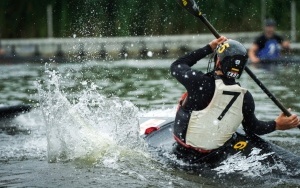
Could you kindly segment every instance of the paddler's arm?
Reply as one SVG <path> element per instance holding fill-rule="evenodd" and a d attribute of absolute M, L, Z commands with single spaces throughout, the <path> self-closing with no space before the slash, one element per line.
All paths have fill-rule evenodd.
<path fill-rule="evenodd" d="M 201 59 L 212 53 L 213 51 L 217 46 L 217 45 L 222 43 L 226 41 L 228 39 L 227 38 L 223 36 L 218 39 L 215 39 L 205 46 L 186 55 L 181 57 L 174 62 L 170 67 L 171 75 L 175 77 L 179 82 L 183 84 L 187 81 L 190 76 L 194 75 L 192 69 L 190 68 L 194 65 Z"/>
<path fill-rule="evenodd" d="M 258 58 L 256 54 L 259 48 L 259 46 L 255 43 L 253 43 L 249 49 L 248 54 L 249 58 L 252 63 L 259 63 L 260 61 L 260 59 Z"/>
<path fill-rule="evenodd" d="M 254 113 L 255 111 L 255 106 L 253 98 L 250 92 L 247 92 L 244 97 L 243 109 L 243 113 L 244 117 L 242 124 L 244 128 L 245 132 L 252 133 L 260 135 L 267 134 L 271 132 L 275 131 L 276 127 L 276 122 L 274 121 L 261 121 L 257 119 Z"/>
<path fill-rule="evenodd" d="M 282 41 L 281 45 L 284 50 L 289 50 L 290 48 L 290 42 L 287 40 L 283 40 L 285 41 Z"/>
<path fill-rule="evenodd" d="M 275 37 L 276 39 L 280 44 L 284 51 L 285 50 L 290 50 L 290 41 L 286 40 L 286 39 L 279 35 L 275 34 Z"/>
<path fill-rule="evenodd" d="M 261 121 L 257 119 L 254 113 L 255 109 L 255 106 L 254 101 L 252 95 L 248 92 L 247 92 L 244 97 L 243 111 L 244 119 L 242 123 L 245 130 L 245 132 L 249 132 L 254 133 L 260 135 L 267 134 L 276 130 L 285 130 L 295 128 L 300 124 L 300 121 L 297 115 L 293 114 L 293 115 L 289 117 L 285 116 L 282 112 L 274 121 Z"/>

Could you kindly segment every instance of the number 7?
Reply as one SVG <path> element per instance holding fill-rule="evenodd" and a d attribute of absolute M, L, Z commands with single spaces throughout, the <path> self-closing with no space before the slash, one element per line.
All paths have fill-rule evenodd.
<path fill-rule="evenodd" d="M 235 92 L 227 91 L 223 91 L 223 93 L 221 94 L 226 95 L 233 95 L 233 97 L 226 107 L 218 118 L 218 120 L 222 120 L 222 119 L 225 115 L 229 109 L 233 104 L 238 97 L 241 93 L 242 92 Z"/>

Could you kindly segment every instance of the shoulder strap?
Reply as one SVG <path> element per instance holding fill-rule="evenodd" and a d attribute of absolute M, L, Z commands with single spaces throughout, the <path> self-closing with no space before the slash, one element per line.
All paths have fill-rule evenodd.
<path fill-rule="evenodd" d="M 221 79 L 221 77 L 215 73 L 214 72 L 214 76 L 215 80 Z"/>

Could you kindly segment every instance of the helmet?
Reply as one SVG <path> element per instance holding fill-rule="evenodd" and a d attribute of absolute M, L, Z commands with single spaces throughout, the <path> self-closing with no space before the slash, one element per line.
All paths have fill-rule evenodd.
<path fill-rule="evenodd" d="M 275 27 L 276 25 L 276 21 L 270 18 L 268 20 L 267 18 L 264 22 L 265 27 L 266 26 L 270 26 Z"/>
<path fill-rule="evenodd" d="M 221 70 L 224 75 L 229 78 L 240 78 L 241 75 L 246 65 L 248 58 L 246 49 L 240 42 L 233 40 L 230 39 L 228 40 L 222 44 L 218 45 L 216 49 L 216 54 L 215 58 L 219 57 L 221 64 Z"/>

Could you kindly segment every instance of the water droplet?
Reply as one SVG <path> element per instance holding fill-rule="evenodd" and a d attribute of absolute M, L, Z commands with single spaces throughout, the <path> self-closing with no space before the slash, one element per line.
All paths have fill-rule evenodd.
<path fill-rule="evenodd" d="M 213 123 L 213 124 L 217 126 L 219 122 L 218 120 L 214 120 Z"/>
<path fill-rule="evenodd" d="M 152 51 L 148 51 L 147 54 L 148 57 L 152 57 L 153 56 L 153 52 Z"/>

